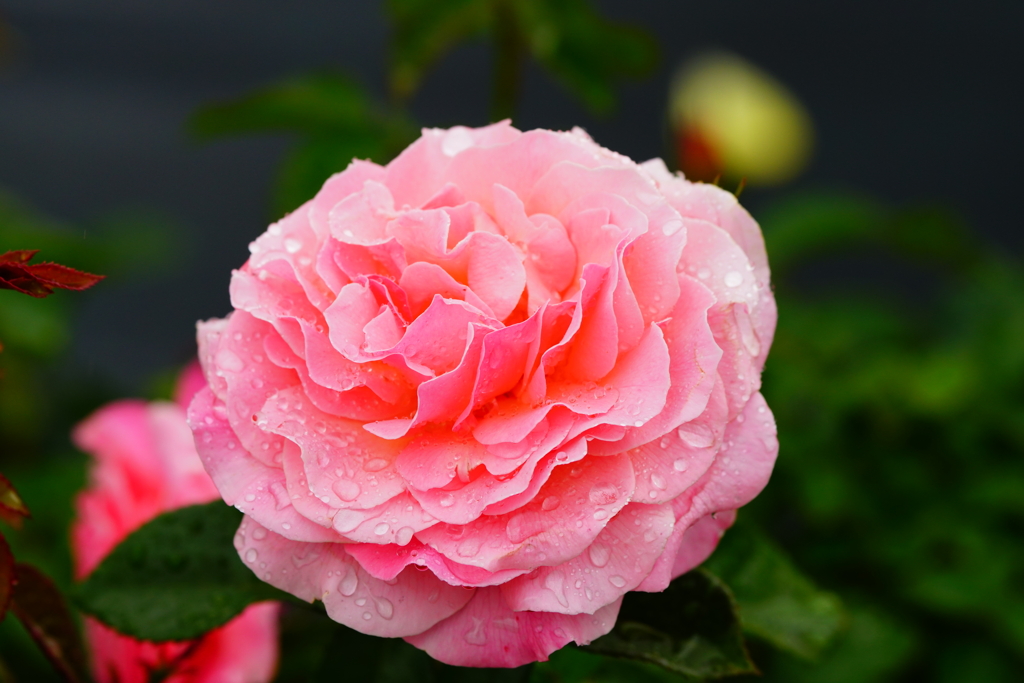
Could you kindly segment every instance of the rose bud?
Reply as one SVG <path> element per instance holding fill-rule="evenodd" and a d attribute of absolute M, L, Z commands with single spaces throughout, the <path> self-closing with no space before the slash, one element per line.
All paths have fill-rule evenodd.
<path fill-rule="evenodd" d="M 673 80 L 670 91 L 669 114 L 679 168 L 692 180 L 711 181 L 720 176 L 735 180 L 743 179 L 751 185 L 778 185 L 790 180 L 806 167 L 813 145 L 813 128 L 809 114 L 794 94 L 774 77 L 737 56 L 727 53 L 716 52 L 700 55 L 683 64 Z"/>

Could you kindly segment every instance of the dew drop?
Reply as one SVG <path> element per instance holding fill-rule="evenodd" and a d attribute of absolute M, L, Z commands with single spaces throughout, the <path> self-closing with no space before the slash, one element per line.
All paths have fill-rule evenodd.
<path fill-rule="evenodd" d="M 395 537 L 395 541 L 398 545 L 403 546 L 408 545 L 411 541 L 415 532 L 412 527 L 403 527 L 397 531 Z"/>
<path fill-rule="evenodd" d="M 683 222 L 678 220 L 670 220 L 663 224 L 662 229 L 663 233 L 667 236 L 673 235 L 680 231 L 683 227 Z"/>
<path fill-rule="evenodd" d="M 544 580 L 544 586 L 554 594 L 560 605 L 564 607 L 568 607 L 568 601 L 565 595 L 564 588 L 565 576 L 563 572 L 555 570 L 549 573 Z"/>
<path fill-rule="evenodd" d="M 706 448 L 710 446 L 714 443 L 714 434 L 710 427 L 703 423 L 695 422 L 691 422 L 680 426 L 677 430 L 678 437 L 686 444 L 694 448 Z"/>
<path fill-rule="evenodd" d="M 258 541 L 266 538 L 268 533 L 266 529 L 258 525 L 252 532 L 252 538 Z"/>
<path fill-rule="evenodd" d="M 372 615 L 369 611 L 365 611 L 362 616 L 364 620 L 368 620 L 367 621 L 372 619 Z"/>
<path fill-rule="evenodd" d="M 247 502 L 254 502 L 256 497 L 255 494 L 250 493 L 245 495 L 244 500 Z"/>
<path fill-rule="evenodd" d="M 627 582 L 625 578 L 619 575 L 614 575 L 609 577 L 609 581 L 614 587 L 621 588 L 625 586 Z"/>
<path fill-rule="evenodd" d="M 394 608 L 393 603 L 385 598 L 379 598 L 375 600 L 375 606 L 378 613 L 384 619 L 389 620 L 394 616 Z"/>
<path fill-rule="evenodd" d="M 697 273 L 698 278 L 702 280 L 708 279 L 711 275 L 711 270 L 708 268 L 700 268 Z"/>
<path fill-rule="evenodd" d="M 606 519 L 609 515 L 608 511 L 603 509 L 598 509 L 593 514 L 593 519 L 600 521 Z"/>
<path fill-rule="evenodd" d="M 339 498 L 344 501 L 351 501 L 356 499 L 359 495 L 361 491 L 360 485 L 352 480 L 344 479 L 338 479 L 332 484 L 332 489 Z"/>
<path fill-rule="evenodd" d="M 484 621 L 476 617 L 471 617 L 473 624 L 472 628 L 465 633 L 464 637 L 467 642 L 473 645 L 477 645 L 481 646 L 486 644 L 487 640 L 486 634 L 484 628 Z"/>
<path fill-rule="evenodd" d="M 449 493 L 446 493 L 441 495 L 438 502 L 441 507 L 446 508 L 450 507 L 454 504 L 455 500 L 453 495 Z"/>
<path fill-rule="evenodd" d="M 381 536 L 387 533 L 390 529 L 389 524 L 383 522 L 378 524 L 374 527 L 374 531 L 375 535 Z"/>
<path fill-rule="evenodd" d="M 239 372 L 243 370 L 245 365 L 241 358 L 233 352 L 227 349 L 221 349 L 216 355 L 215 360 L 217 367 L 228 372 Z"/>
<path fill-rule="evenodd" d="M 542 502 L 541 506 L 543 511 L 550 511 L 556 509 L 560 504 L 560 499 L 556 496 L 547 496 Z"/>
<path fill-rule="evenodd" d="M 363 470 L 370 472 L 376 472 L 385 469 L 389 464 L 387 460 L 380 458 L 375 458 L 365 462 L 363 465 Z"/>
<path fill-rule="evenodd" d="M 673 461 L 673 469 L 678 472 L 682 472 L 686 470 L 688 466 L 687 462 L 682 458 Z"/>
<path fill-rule="evenodd" d="M 459 545 L 457 549 L 457 554 L 462 557 L 467 558 L 473 557 L 477 555 L 480 549 L 482 540 L 478 537 L 469 537 Z"/>
<path fill-rule="evenodd" d="M 358 578 L 355 572 L 351 567 L 347 567 L 345 576 L 339 583 L 338 589 L 341 594 L 346 597 L 353 595 L 358 587 Z"/>
<path fill-rule="evenodd" d="M 300 240 L 293 238 L 286 238 L 284 241 L 284 245 L 285 249 L 288 253 L 293 254 L 297 253 L 302 247 L 302 243 Z"/>
<path fill-rule="evenodd" d="M 245 552 L 245 558 L 246 562 L 250 563 L 254 563 L 258 557 L 258 550 L 251 548 Z"/>
<path fill-rule="evenodd" d="M 735 271 L 731 271 L 725 275 L 724 281 L 727 287 L 737 287 L 743 282 L 743 278 L 740 272 Z"/>
<path fill-rule="evenodd" d="M 591 503 L 595 505 L 607 505 L 615 502 L 619 498 L 618 488 L 613 484 L 608 482 L 594 485 L 591 489 L 588 496 Z"/>
<path fill-rule="evenodd" d="M 652 486 L 658 489 L 663 490 L 667 489 L 667 484 L 664 478 L 660 474 L 656 473 L 652 473 L 650 479 Z"/>

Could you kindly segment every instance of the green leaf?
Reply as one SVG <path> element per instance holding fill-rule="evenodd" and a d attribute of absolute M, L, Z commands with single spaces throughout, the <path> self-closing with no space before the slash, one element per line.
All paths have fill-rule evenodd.
<path fill-rule="evenodd" d="M 746 651 L 735 604 L 727 587 L 714 575 L 699 569 L 679 577 L 662 593 L 631 592 L 625 596 L 615 629 L 585 648 L 596 653 L 628 658 L 652 663 L 696 680 L 757 672 Z"/>
<path fill-rule="evenodd" d="M 340 73 L 319 73 L 282 82 L 233 100 L 205 106 L 194 114 L 188 124 L 192 132 L 202 138 L 258 132 L 295 132 L 313 134 L 329 131 L 345 131 L 360 132 L 372 125 L 376 117 L 372 100 L 358 84 Z"/>
<path fill-rule="evenodd" d="M 639 79 L 651 73 L 660 58 L 656 39 L 641 28 L 610 21 L 600 16 L 588 0 L 528 0 L 515 3 L 523 36 L 532 55 L 596 112 L 607 112 L 613 107 L 615 100 L 614 86 L 616 81 L 624 78 Z"/>
<path fill-rule="evenodd" d="M 290 599 L 286 594 L 261 581 L 239 559 L 233 545 L 233 537 L 241 520 L 241 513 L 219 501 L 188 507 L 161 515 L 134 532 L 111 552 L 78 589 L 77 602 L 82 610 L 122 633 L 141 639 L 159 641 L 192 639 L 227 622 L 251 603 L 271 599 Z"/>
<path fill-rule="evenodd" d="M 394 24 L 391 81 L 392 92 L 399 98 L 406 98 L 413 93 L 430 67 L 460 42 L 489 31 L 493 42 L 499 42 L 498 34 L 514 36 L 523 48 L 595 111 L 606 112 L 615 104 L 614 85 L 618 79 L 645 77 L 656 67 L 659 55 L 656 40 L 643 29 L 607 20 L 598 14 L 588 0 L 390 0 L 388 7 Z M 506 26 L 511 20 L 516 26 Z M 507 48 L 496 44 L 498 50 Z"/>
<path fill-rule="evenodd" d="M 737 524 L 724 535 L 716 551 L 703 566 L 727 584 L 735 597 L 744 631 L 761 637 L 776 646 L 808 659 L 814 659 L 844 627 L 846 618 L 840 599 L 835 594 L 822 591 L 798 571 L 787 557 L 766 537 L 752 526 L 742 522 Z"/>
<path fill-rule="evenodd" d="M 391 18 L 394 32 L 392 37 L 390 85 L 392 93 L 399 98 L 407 98 L 416 90 L 427 70 L 457 44 L 473 36 L 478 35 L 490 25 L 492 20 L 492 2 L 488 0 L 389 0 L 387 7 Z"/>
<path fill-rule="evenodd" d="M 884 611 L 873 606 L 852 604 L 850 608 L 849 627 L 833 645 L 825 650 L 817 662 L 789 658 L 779 659 L 775 679 L 789 683 L 856 683 L 914 679 L 897 675 L 913 658 L 919 642 L 913 629 Z M 961 680 L 989 680 L 980 676 Z"/>
<path fill-rule="evenodd" d="M 84 683 L 90 680 L 84 648 L 75 622 L 62 595 L 51 580 L 32 565 L 20 563 L 15 566 L 16 582 L 11 603 L 11 610 L 19 618 L 26 630 L 60 675 L 70 683 Z"/>
<path fill-rule="evenodd" d="M 276 216 L 292 210 L 313 196 L 330 176 L 345 169 L 354 158 L 368 159 L 385 164 L 415 139 L 418 130 L 407 118 L 377 105 L 361 86 L 343 75 L 336 73 L 320 73 L 283 82 L 235 100 L 203 107 L 190 120 L 190 128 L 194 134 L 205 138 L 237 134 L 286 132 L 299 135 L 299 145 L 289 156 L 281 172 L 274 208 Z"/>

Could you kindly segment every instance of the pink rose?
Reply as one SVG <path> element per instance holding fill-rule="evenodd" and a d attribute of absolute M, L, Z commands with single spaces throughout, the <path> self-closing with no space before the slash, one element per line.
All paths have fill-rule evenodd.
<path fill-rule="evenodd" d="M 316 197 L 274 225 L 250 246 L 252 257 L 231 279 L 232 315 L 199 325 L 200 356 L 209 384 L 190 406 L 190 421 L 202 459 L 225 500 L 247 514 L 235 539 L 240 555 L 262 579 L 305 600 L 322 599 L 331 618 L 367 634 L 405 638 L 438 659 L 456 665 L 510 667 L 541 659 L 570 641 L 586 643 L 610 630 L 626 591 L 657 591 L 707 557 L 734 516 L 766 484 L 778 449 L 773 418 L 757 389 L 777 318 L 762 237 L 757 225 L 728 192 L 671 175 L 659 159 L 640 165 L 595 144 L 584 132 L 519 131 L 504 122 L 481 129 L 428 130 L 386 168 L 359 160 L 328 180 Z"/>
<path fill-rule="evenodd" d="M 176 508 L 217 499 L 218 494 L 198 458 L 183 407 L 205 383 L 197 366 L 192 366 L 179 379 L 177 404 L 123 400 L 103 407 L 77 427 L 72 437 L 79 448 L 95 456 L 89 488 L 76 498 L 77 517 L 72 528 L 72 544 L 77 578 L 85 578 L 125 536 L 157 515 Z M 253 605 L 226 625 L 211 632 L 196 642 L 144 643 L 122 635 L 91 618 L 86 618 L 86 636 L 92 655 L 95 676 L 100 683 L 146 683 L 152 671 L 170 668 L 174 673 L 165 679 L 168 683 L 267 683 L 274 675 L 278 658 L 276 602 Z"/>

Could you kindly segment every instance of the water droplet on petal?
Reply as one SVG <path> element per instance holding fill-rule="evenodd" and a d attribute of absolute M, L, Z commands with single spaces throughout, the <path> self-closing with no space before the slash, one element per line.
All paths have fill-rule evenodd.
<path fill-rule="evenodd" d="M 358 578 L 355 572 L 351 567 L 347 567 L 345 576 L 339 583 L 338 589 L 341 594 L 346 597 L 353 595 L 358 587 Z"/>
<path fill-rule="evenodd" d="M 387 533 L 390 529 L 389 524 L 383 522 L 378 524 L 374 527 L 374 531 L 375 535 L 381 536 Z"/>
<path fill-rule="evenodd" d="M 403 546 L 408 545 L 411 541 L 415 533 L 412 527 L 403 527 L 395 534 L 395 541 L 398 545 Z"/>
<path fill-rule="evenodd" d="M 438 502 L 440 506 L 446 508 L 450 507 L 454 504 L 455 500 L 453 495 L 449 493 L 445 493 L 440 496 Z"/>
<path fill-rule="evenodd" d="M 710 427 L 704 423 L 695 422 L 691 422 L 680 426 L 677 430 L 678 437 L 686 444 L 694 448 L 706 448 L 711 446 L 714 442 L 714 434 Z"/>
<path fill-rule="evenodd" d="M 686 470 L 688 466 L 686 461 L 682 458 L 673 461 L 673 469 L 678 472 L 682 472 Z"/>
<path fill-rule="evenodd" d="M 625 586 L 627 582 L 625 578 L 618 575 L 614 575 L 609 578 L 609 582 L 617 588 L 621 588 Z"/>
<path fill-rule="evenodd" d="M 293 238 L 286 238 L 284 241 L 284 245 L 285 249 L 288 253 L 293 254 L 297 253 L 302 247 L 302 243 L 300 240 Z"/>
<path fill-rule="evenodd" d="M 740 285 L 743 280 L 742 274 L 736 271 L 731 271 L 726 274 L 724 280 L 725 284 L 729 287 L 736 287 Z"/>
<path fill-rule="evenodd" d="M 542 510 L 546 511 L 550 511 L 556 509 L 560 503 L 560 499 L 556 496 L 547 496 L 542 502 Z"/>
<path fill-rule="evenodd" d="M 663 233 L 667 236 L 670 236 L 680 231 L 683 227 L 683 222 L 679 220 L 670 220 L 663 224 L 662 229 Z"/>
<path fill-rule="evenodd" d="M 376 472 L 385 469 L 389 464 L 387 460 L 380 458 L 375 458 L 365 462 L 363 465 L 363 470 L 370 472 Z"/>
<path fill-rule="evenodd" d="M 615 502 L 619 496 L 618 488 L 613 483 L 605 483 L 597 484 L 592 487 L 589 493 L 589 499 L 592 504 L 597 505 L 607 505 Z"/>
<path fill-rule="evenodd" d="M 482 541 L 479 537 L 475 536 L 468 538 L 459 545 L 457 549 L 457 554 L 462 557 L 469 558 L 476 556 L 480 549 Z"/>
<path fill-rule="evenodd" d="M 464 637 L 467 642 L 474 645 L 485 645 L 487 641 L 486 634 L 484 628 L 484 621 L 476 617 L 471 617 L 473 624 L 472 628 L 465 633 Z"/>
<path fill-rule="evenodd" d="M 658 489 L 663 490 L 667 489 L 667 484 L 664 478 L 660 474 L 656 473 L 652 473 L 650 479 L 652 486 Z"/>
<path fill-rule="evenodd" d="M 346 479 L 338 479 L 333 483 L 332 488 L 336 495 L 343 501 L 353 501 L 358 497 L 361 491 L 360 485 L 356 482 Z"/>
<path fill-rule="evenodd" d="M 253 539 L 257 540 L 262 540 L 266 538 L 268 533 L 266 529 L 260 526 L 253 529 L 252 534 Z"/>
<path fill-rule="evenodd" d="M 234 373 L 242 371 L 245 365 L 242 359 L 235 353 L 227 349 L 222 349 L 216 354 L 215 361 L 218 368 L 225 371 Z"/>
<path fill-rule="evenodd" d="M 245 552 L 245 558 L 246 562 L 250 563 L 254 563 L 258 557 L 258 550 L 251 548 Z"/>
<path fill-rule="evenodd" d="M 568 607 L 568 601 L 565 595 L 564 588 L 565 576 L 563 572 L 555 570 L 549 573 L 544 580 L 544 586 L 554 594 L 560 605 L 564 607 Z"/>
<path fill-rule="evenodd" d="M 697 273 L 698 279 L 705 280 L 709 278 L 711 274 L 711 269 L 704 267 L 706 268 L 700 268 Z"/>
<path fill-rule="evenodd" d="M 375 600 L 375 605 L 378 613 L 383 618 L 387 620 L 392 619 L 394 612 L 394 604 L 385 598 L 379 598 Z"/>

